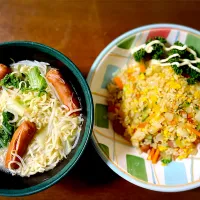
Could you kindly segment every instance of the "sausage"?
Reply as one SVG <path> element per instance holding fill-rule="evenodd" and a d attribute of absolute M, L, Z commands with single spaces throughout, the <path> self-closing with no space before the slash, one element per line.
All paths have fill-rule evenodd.
<path fill-rule="evenodd" d="M 124 126 L 122 125 L 118 119 L 114 119 L 116 120 L 113 120 L 112 124 L 113 128 L 113 130 L 117 133 L 122 136 L 124 136 L 125 130 Z"/>
<path fill-rule="evenodd" d="M 131 139 L 129 134 L 126 134 L 125 130 L 127 130 L 125 128 L 121 123 L 119 119 L 115 119 L 112 121 L 112 125 L 114 132 L 122 136 L 128 141 L 130 142 L 130 138 Z"/>
<path fill-rule="evenodd" d="M 24 121 L 17 129 L 14 134 L 10 143 L 8 149 L 6 156 L 5 165 L 7 169 L 10 161 L 16 161 L 20 162 L 20 161 L 17 157 L 12 155 L 12 153 L 19 155 L 22 158 L 27 149 L 29 144 L 31 141 L 36 132 L 36 127 L 35 123 L 28 121 Z M 11 163 L 10 167 L 12 168 L 10 169 L 17 169 L 19 166 L 15 163 Z"/>
<path fill-rule="evenodd" d="M 140 147 L 141 151 L 147 153 L 147 152 L 150 148 L 150 145 L 144 145 L 146 144 L 143 145 Z"/>
<path fill-rule="evenodd" d="M 71 88 L 64 80 L 62 76 L 58 70 L 56 69 L 51 69 L 46 75 L 47 80 L 52 84 L 60 98 L 60 99 L 65 106 L 67 106 L 69 110 L 71 110 L 78 109 L 79 107 L 77 99 L 73 95 L 72 89 Z"/>
<path fill-rule="evenodd" d="M 0 64 L 0 80 L 4 78 L 8 73 L 11 73 L 11 69 L 5 65 L 4 64 Z"/>

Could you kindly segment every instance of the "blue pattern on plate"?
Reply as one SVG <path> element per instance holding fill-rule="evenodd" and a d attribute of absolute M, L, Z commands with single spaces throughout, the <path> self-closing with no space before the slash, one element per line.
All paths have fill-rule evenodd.
<path fill-rule="evenodd" d="M 173 185 L 184 184 L 188 183 L 187 178 L 185 167 L 184 163 L 177 162 L 173 162 L 171 163 L 167 166 L 164 167 L 165 183 L 167 185 Z"/>
<path fill-rule="evenodd" d="M 108 84 L 109 84 L 110 80 L 110 78 L 114 72 L 116 72 L 119 68 L 119 67 L 112 65 L 108 65 L 106 71 L 104 75 L 103 81 L 101 87 L 101 88 L 106 89 Z"/>
<path fill-rule="evenodd" d="M 177 34 L 174 42 L 178 41 L 179 35 L 180 35 L 180 31 L 177 31 Z"/>

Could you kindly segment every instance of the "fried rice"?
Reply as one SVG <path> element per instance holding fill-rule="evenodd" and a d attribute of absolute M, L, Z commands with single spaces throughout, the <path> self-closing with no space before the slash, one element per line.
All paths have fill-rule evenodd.
<path fill-rule="evenodd" d="M 116 121 L 124 127 L 124 132 L 120 133 L 133 144 L 132 145 L 140 150 L 148 153 L 153 149 L 158 151 L 161 160 L 168 159 L 168 160 L 183 159 L 188 157 L 189 155 L 197 153 L 197 145 L 199 142 L 198 136 L 200 128 L 199 123 L 200 125 L 200 84 L 188 85 L 186 78 L 175 73 L 171 66 L 164 66 L 154 65 L 150 62 L 147 67 L 145 73 L 141 73 L 140 64 L 138 63 L 132 63 L 118 71 L 114 76 L 112 81 L 108 86 L 109 95 L 108 100 L 109 117 L 112 121 Z"/>

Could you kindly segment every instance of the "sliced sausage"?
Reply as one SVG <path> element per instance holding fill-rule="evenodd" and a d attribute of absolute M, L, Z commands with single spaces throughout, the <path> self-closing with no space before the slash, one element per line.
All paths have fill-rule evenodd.
<path fill-rule="evenodd" d="M 8 168 L 10 160 L 11 161 L 15 161 L 20 162 L 20 161 L 17 157 L 12 155 L 12 153 L 16 154 L 22 158 L 27 149 L 32 139 L 36 132 L 36 127 L 35 123 L 28 121 L 24 121 L 17 129 L 14 134 L 10 143 L 8 149 L 5 162 L 5 166 Z M 10 165 L 11 169 L 17 169 L 19 166 L 15 163 L 11 163 Z"/>
<path fill-rule="evenodd" d="M 141 151 L 147 153 L 150 148 L 150 145 L 143 145 L 140 147 Z"/>
<path fill-rule="evenodd" d="M 114 119 L 116 120 L 113 120 L 112 124 L 113 128 L 114 131 L 120 135 L 124 136 L 125 130 L 125 129 L 118 119 Z"/>
<path fill-rule="evenodd" d="M 8 73 L 11 73 L 11 69 L 5 65 L 4 64 L 0 64 L 0 80 L 4 78 Z"/>
<path fill-rule="evenodd" d="M 69 111 L 70 110 L 78 109 L 79 108 L 77 99 L 73 95 L 72 89 L 71 88 L 64 80 L 62 76 L 58 70 L 56 69 L 52 69 L 47 73 L 46 77 L 48 81 L 52 84 L 60 98 L 60 99 L 64 105 L 68 107 Z"/>

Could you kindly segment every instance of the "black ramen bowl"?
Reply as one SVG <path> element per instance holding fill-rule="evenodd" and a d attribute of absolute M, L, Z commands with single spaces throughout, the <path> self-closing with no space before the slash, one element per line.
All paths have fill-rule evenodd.
<path fill-rule="evenodd" d="M 55 168 L 49 171 L 42 173 L 38 173 L 29 177 L 12 176 L 11 174 L 5 173 L 0 171 L 1 182 L 0 180 L 0 195 L 5 196 L 20 196 L 29 195 L 38 192 L 47 188 L 54 184 L 69 172 L 72 167 L 76 164 L 87 144 L 91 134 L 93 125 L 93 103 L 90 91 L 86 82 L 82 75 L 73 62 L 61 53 L 54 49 L 49 47 L 42 44 L 32 42 L 20 41 L 15 41 L 13 42 L 0 43 L 0 62 L 8 66 L 14 61 L 17 62 L 23 60 L 35 60 L 39 61 L 48 62 L 52 66 L 59 69 L 62 74 L 64 78 L 73 88 L 75 92 L 78 97 L 82 110 L 81 112 L 83 116 L 84 121 L 82 126 L 81 135 L 79 139 L 78 145 L 73 149 L 66 159 L 62 160 Z"/>

